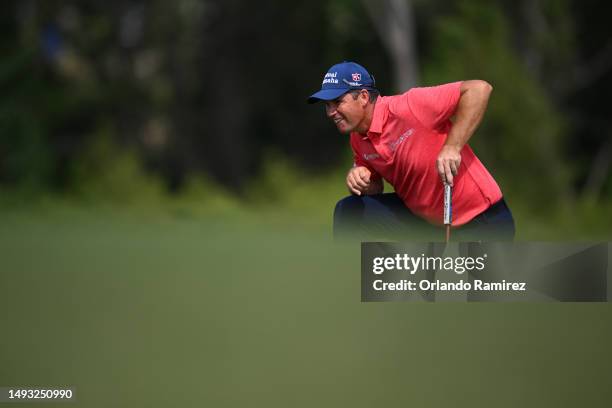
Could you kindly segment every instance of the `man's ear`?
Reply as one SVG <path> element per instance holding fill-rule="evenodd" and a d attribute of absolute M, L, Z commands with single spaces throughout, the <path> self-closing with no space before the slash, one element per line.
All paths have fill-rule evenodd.
<path fill-rule="evenodd" d="M 363 107 L 367 106 L 367 105 L 369 101 L 369 92 L 366 90 L 362 90 L 359 95 L 360 101 Z"/>

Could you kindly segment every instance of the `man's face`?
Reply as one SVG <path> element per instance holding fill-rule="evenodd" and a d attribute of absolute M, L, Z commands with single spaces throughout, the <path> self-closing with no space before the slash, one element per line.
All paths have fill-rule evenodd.
<path fill-rule="evenodd" d="M 362 93 L 355 96 L 349 93 L 347 93 L 334 100 L 325 103 L 327 117 L 334 122 L 340 133 L 347 134 L 351 132 L 356 131 L 358 127 L 362 122 L 365 116 L 365 106 L 364 99 L 367 103 L 367 93 L 365 99 Z"/>

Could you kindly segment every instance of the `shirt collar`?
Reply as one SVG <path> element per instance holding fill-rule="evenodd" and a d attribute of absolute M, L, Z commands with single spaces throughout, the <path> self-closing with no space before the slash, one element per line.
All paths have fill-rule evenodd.
<path fill-rule="evenodd" d="M 375 137 L 379 136 L 382 132 L 383 126 L 385 122 L 388 115 L 388 107 L 386 102 L 383 97 L 379 96 L 376 101 L 374 108 L 372 120 L 367 135 L 369 137 L 373 136 Z"/>

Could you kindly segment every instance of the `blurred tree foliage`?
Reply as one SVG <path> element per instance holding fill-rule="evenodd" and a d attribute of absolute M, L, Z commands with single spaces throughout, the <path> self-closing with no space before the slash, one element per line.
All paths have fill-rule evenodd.
<path fill-rule="evenodd" d="M 348 166 L 350 161 L 347 143 L 324 119 L 322 107 L 305 105 L 305 98 L 316 89 L 327 66 L 345 59 L 358 60 L 373 72 L 383 93 L 390 93 L 398 75 L 389 55 L 378 36 L 364 2 L 342 0 L 280 1 L 198 0 L 154 1 L 25 1 L 11 1 L 2 15 L 2 60 L 0 64 L 0 185 L 67 191 L 96 191 L 81 185 L 98 180 L 113 185 L 114 166 L 130 169 L 133 181 L 160 177 L 173 192 L 201 173 L 235 191 L 244 191 L 270 168 L 267 151 L 279 152 L 310 175 Z M 581 196 L 597 197 L 612 195 L 609 173 L 612 154 L 609 133 L 611 119 L 605 101 L 611 84 L 612 46 L 605 14 L 596 12 L 602 2 L 567 0 L 474 0 L 436 1 L 412 0 L 411 6 L 419 65 L 423 85 L 474 78 L 488 79 L 495 89 L 488 114 L 472 145 L 508 194 L 519 196 L 536 206 L 544 200 L 564 199 L 570 202 Z"/>
<path fill-rule="evenodd" d="M 448 82 L 461 78 L 486 78 L 495 88 L 484 123 L 470 144 L 500 182 L 506 194 L 521 194 L 534 197 L 567 197 L 569 193 L 567 189 L 569 173 L 560 150 L 563 146 L 565 133 L 560 116 L 555 110 L 541 83 L 531 75 L 511 46 L 509 27 L 499 7 L 488 1 L 466 1 L 458 4 L 456 13 L 440 18 L 432 29 L 432 47 L 425 70 L 427 83 Z"/>

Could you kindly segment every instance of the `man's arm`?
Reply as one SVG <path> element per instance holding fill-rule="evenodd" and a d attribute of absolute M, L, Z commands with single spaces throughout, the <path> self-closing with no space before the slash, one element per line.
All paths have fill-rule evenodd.
<path fill-rule="evenodd" d="M 357 166 L 350 169 L 346 178 L 346 183 L 351 193 L 361 196 L 362 195 L 367 195 L 382 194 L 384 187 L 384 185 L 381 177 L 372 177 L 371 171 L 367 168 L 363 166 Z"/>
<path fill-rule="evenodd" d="M 439 154 L 436 163 L 438 171 L 443 182 L 448 184 L 453 185 L 453 176 L 456 176 L 461 162 L 461 157 L 460 152 L 463 147 L 471 137 L 482 120 L 487 107 L 490 94 L 493 88 L 487 81 L 478 80 L 463 81 L 460 88 L 460 97 L 455 115 L 455 119 L 446 141 Z"/>

